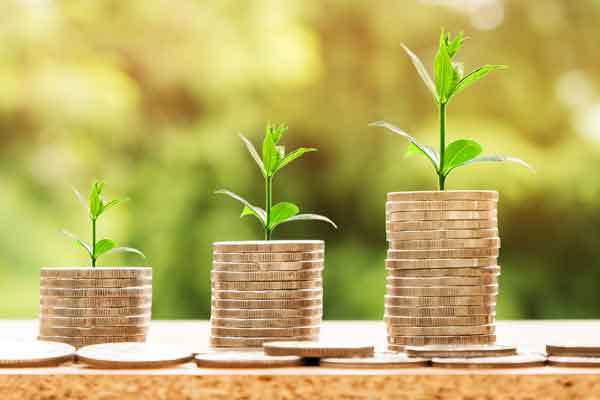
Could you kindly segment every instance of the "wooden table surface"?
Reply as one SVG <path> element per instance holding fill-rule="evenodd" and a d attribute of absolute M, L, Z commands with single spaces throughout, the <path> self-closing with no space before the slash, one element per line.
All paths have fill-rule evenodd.
<path fill-rule="evenodd" d="M 491 370 L 442 369 L 430 367 L 408 369 L 366 370 L 335 369 L 320 367 L 309 367 L 274 369 L 200 369 L 191 363 L 176 368 L 153 370 L 97 370 L 74 364 L 54 368 L 0 369 L 0 400 L 25 399 L 196 399 L 202 398 L 243 399 L 300 398 L 314 399 L 329 398 L 360 399 L 383 398 L 398 399 L 509 398 L 513 399 L 600 398 L 600 369 L 542 367 L 538 368 Z M 600 342 L 600 321 L 502 321 L 497 324 L 498 344 L 514 344 L 523 352 L 544 352 L 545 343 L 558 343 L 566 340 L 585 343 Z M 208 348 L 208 321 L 153 321 L 148 342 L 175 344 L 187 347 L 198 353 Z M 385 346 L 385 330 L 382 321 L 329 321 L 324 323 L 321 336 L 326 340 L 372 341 L 382 351 Z M 37 332 L 37 323 L 33 321 L 0 321 L 0 339 L 33 339 Z"/>

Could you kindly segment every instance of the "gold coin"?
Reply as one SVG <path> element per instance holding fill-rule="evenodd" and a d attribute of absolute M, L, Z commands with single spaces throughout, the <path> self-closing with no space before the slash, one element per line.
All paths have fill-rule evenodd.
<path fill-rule="evenodd" d="M 386 213 L 386 222 L 417 221 L 434 221 L 457 220 L 497 220 L 497 212 L 495 208 L 494 210 L 484 211 L 403 211 Z"/>
<path fill-rule="evenodd" d="M 548 365 L 553 366 L 571 368 L 596 368 L 600 367 L 600 357 L 570 356 L 549 356 L 547 359 Z"/>
<path fill-rule="evenodd" d="M 49 336 L 39 335 L 38 340 L 54 342 L 66 343 L 78 348 L 79 347 L 95 344 L 106 343 L 133 342 L 144 342 L 146 339 L 146 335 L 122 336 L 83 336 L 79 337 L 59 336 Z"/>
<path fill-rule="evenodd" d="M 131 307 L 150 306 L 152 302 L 152 298 L 149 294 L 148 296 L 122 297 L 92 297 L 70 298 L 50 296 L 42 296 L 40 299 L 40 305 L 43 307 L 81 308 L 113 308 Z"/>
<path fill-rule="evenodd" d="M 498 248 L 467 248 L 463 249 L 448 249 L 426 250 L 388 250 L 387 254 L 388 260 L 425 259 L 456 259 L 473 258 L 498 257 L 499 253 Z"/>
<path fill-rule="evenodd" d="M 402 277 L 388 276 L 386 279 L 387 284 L 396 287 L 425 287 L 458 286 L 479 286 L 484 285 L 497 284 L 497 276 L 489 274 L 477 277 Z"/>
<path fill-rule="evenodd" d="M 303 318 L 263 319 L 242 319 L 220 318 L 211 317 L 210 323 L 214 327 L 239 328 L 291 328 L 308 326 L 313 325 L 319 325 L 321 322 L 321 315 L 314 317 Z"/>
<path fill-rule="evenodd" d="M 310 326 L 288 328 L 228 328 L 211 326 L 211 336 L 234 337 L 286 337 L 309 336 L 314 336 L 319 335 L 320 329 L 320 325 Z"/>
<path fill-rule="evenodd" d="M 236 272 L 214 271 L 211 272 L 211 279 L 215 281 L 289 281 L 298 281 L 320 279 L 323 269 L 316 269 L 312 270 L 290 271 L 247 272 Z"/>
<path fill-rule="evenodd" d="M 260 291 L 234 290 L 212 290 L 212 294 L 213 298 L 220 299 L 255 300 L 287 299 L 301 299 L 322 297 L 322 289 L 305 289 L 283 290 L 264 290 Z"/>
<path fill-rule="evenodd" d="M 148 267 L 119 267 L 115 268 L 107 267 L 90 268 L 92 267 L 82 268 L 42 268 L 40 274 L 42 278 L 63 279 L 120 279 L 133 278 L 140 279 L 152 277 L 152 269 Z"/>
<path fill-rule="evenodd" d="M 436 240 L 465 239 L 474 239 L 495 238 L 499 236 L 498 229 L 490 229 L 441 230 L 419 231 L 400 231 L 394 232 L 390 231 L 386 232 L 386 237 L 388 241 L 402 241 L 425 240 L 431 241 Z"/>
<path fill-rule="evenodd" d="M 495 325 L 491 325 L 468 326 L 429 326 L 423 327 L 419 326 L 415 327 L 399 326 L 387 326 L 388 335 L 394 336 L 398 335 L 403 336 L 443 336 L 466 335 L 486 335 L 495 333 Z"/>
<path fill-rule="evenodd" d="M 288 271 L 315 270 L 322 270 L 324 267 L 324 263 L 321 259 L 316 261 L 301 261 L 279 262 L 249 262 L 245 263 L 233 262 L 213 262 L 213 272 L 230 272 L 234 273 L 253 272 L 265 272 Z"/>
<path fill-rule="evenodd" d="M 92 336 L 130 336 L 145 335 L 148 330 L 148 325 L 140 326 L 122 326 L 100 327 L 85 328 L 63 327 L 59 327 L 49 326 L 42 322 L 40 325 L 39 334 L 42 336 L 64 336 L 69 337 Z"/>
<path fill-rule="evenodd" d="M 43 288 L 79 289 L 94 288 L 122 288 L 133 287 L 148 286 L 152 284 L 152 278 L 135 278 L 113 279 L 56 279 L 42 278 L 39 285 Z"/>
<path fill-rule="evenodd" d="M 434 344 L 494 344 L 496 341 L 496 336 L 492 334 L 490 335 L 471 335 L 461 336 L 457 335 L 449 336 L 388 336 L 388 343 L 392 345 L 409 346 L 407 345 L 418 346 Z"/>
<path fill-rule="evenodd" d="M 311 307 L 307 308 L 285 309 L 226 309 L 212 308 L 211 312 L 211 316 L 217 318 L 243 318 L 247 319 L 278 318 L 295 318 L 320 317 L 322 316 L 322 307 Z"/>
<path fill-rule="evenodd" d="M 28 340 L 30 341 L 14 341 L 2 340 L 0 343 L 0 368 L 16 368 L 47 367 L 56 366 L 73 360 L 75 353 L 75 348 L 67 344 L 38 341 Z"/>
<path fill-rule="evenodd" d="M 387 201 L 440 201 L 471 200 L 476 201 L 491 200 L 498 201 L 499 197 L 497 191 L 488 191 L 482 190 L 478 191 L 470 190 L 453 190 L 451 191 L 425 191 L 403 192 L 393 192 L 387 193 Z"/>
<path fill-rule="evenodd" d="M 392 232 L 411 231 L 424 231 L 447 230 L 467 230 L 471 229 L 475 230 L 486 229 L 497 229 L 497 219 L 483 219 L 479 220 L 473 219 L 468 220 L 432 220 L 426 221 L 422 220 L 390 222 L 386 220 L 386 231 Z"/>
<path fill-rule="evenodd" d="M 463 358 L 474 357 L 492 357 L 516 355 L 517 351 L 516 347 L 510 346 L 491 344 L 477 344 L 473 345 L 437 345 L 415 346 L 406 346 L 405 351 L 409 357 L 425 357 L 429 358 L 433 357 L 440 358 L 448 358 L 459 357 Z"/>
<path fill-rule="evenodd" d="M 213 253 L 213 261 L 218 262 L 277 262 L 310 261 L 315 260 L 323 261 L 324 257 L 324 251 L 313 251 L 309 252 L 299 252 L 277 253 Z"/>
<path fill-rule="evenodd" d="M 315 298 L 313 299 L 297 299 L 275 300 L 240 300 L 218 299 L 212 299 L 212 306 L 216 308 L 235 309 L 293 309 L 320 306 L 322 305 L 322 298 Z"/>
<path fill-rule="evenodd" d="M 125 317 L 142 316 L 151 314 L 151 306 L 145 306 L 143 307 L 124 307 L 102 308 L 73 308 L 51 307 L 40 307 L 40 315 L 48 317 Z"/>
<path fill-rule="evenodd" d="M 490 200 L 439 200 L 435 201 L 390 201 L 386 202 L 386 212 L 413 211 L 483 211 L 496 209 L 498 202 Z"/>
<path fill-rule="evenodd" d="M 453 368 L 468 368 L 479 369 L 502 368 L 528 368 L 545 366 L 546 362 L 546 358 L 544 356 L 535 354 L 517 354 L 517 355 L 493 357 L 467 358 L 436 358 L 432 359 L 432 364 L 434 367 Z"/>
<path fill-rule="evenodd" d="M 483 257 L 481 258 L 457 258 L 451 259 L 447 258 L 433 259 L 421 258 L 423 259 L 386 259 L 385 264 L 386 268 L 393 269 L 405 269 L 409 270 L 422 269 L 432 269 L 441 268 L 445 269 L 454 268 L 466 268 L 489 267 L 493 267 L 497 265 L 497 257 Z"/>
<path fill-rule="evenodd" d="M 406 317 L 385 315 L 384 320 L 388 326 L 419 327 L 444 327 L 469 326 L 491 324 L 495 323 L 495 316 L 491 315 L 454 316 L 452 317 Z"/>
<path fill-rule="evenodd" d="M 294 340 L 295 341 L 312 341 L 318 338 L 318 336 L 312 336 L 293 337 L 265 337 L 261 338 L 255 337 L 223 337 L 211 336 L 209 340 L 211 347 L 242 348 L 262 348 L 263 344 L 273 342 Z"/>
<path fill-rule="evenodd" d="M 260 282 L 262 281 L 248 282 L 221 282 L 223 281 L 212 282 L 212 288 L 219 290 L 279 290 L 302 289 L 322 288 L 322 281 L 320 280 L 294 281 L 268 281 Z"/>
<path fill-rule="evenodd" d="M 496 237 L 495 238 L 473 239 L 452 239 L 430 240 L 391 241 L 389 241 L 389 248 L 395 250 L 419 250 L 442 249 L 480 248 L 500 248 L 500 239 Z"/>
<path fill-rule="evenodd" d="M 352 344 L 340 342 L 310 341 L 304 341 L 300 342 L 290 340 L 290 341 L 271 343 L 265 343 L 264 348 L 265 354 L 273 356 L 284 356 L 291 355 L 309 358 L 342 357 L 340 358 L 355 357 L 372 357 L 374 354 L 374 345 L 365 343 L 356 343 Z"/>
<path fill-rule="evenodd" d="M 577 357 L 600 357 L 600 345 L 596 344 L 592 344 L 580 342 L 573 342 L 575 343 L 554 344 L 550 344 L 546 345 L 546 354 L 556 356 Z"/>
<path fill-rule="evenodd" d="M 386 294 L 394 296 L 432 296 L 430 297 L 439 296 L 469 296 L 496 295 L 498 292 L 498 285 L 466 286 L 442 287 L 394 287 L 386 284 Z"/>
<path fill-rule="evenodd" d="M 300 357 L 292 356 L 279 356 L 281 357 L 267 356 L 261 351 L 252 352 L 248 351 L 228 351 L 226 352 L 217 352 L 206 354 L 200 354 L 195 357 L 197 366 L 203 368 L 264 368 L 283 367 L 302 366 L 302 360 Z"/>
<path fill-rule="evenodd" d="M 96 327 L 135 326 L 148 325 L 151 319 L 150 313 L 144 316 L 128 317 L 130 316 L 122 317 L 57 317 L 41 316 L 39 320 L 42 325 L 49 327 L 74 327 L 83 328 Z"/>
<path fill-rule="evenodd" d="M 495 304 L 489 304 L 485 305 L 454 306 L 422 307 L 395 306 L 385 305 L 385 315 L 392 317 L 416 317 L 420 318 L 425 317 L 458 317 L 481 316 L 495 316 L 496 308 Z"/>
<path fill-rule="evenodd" d="M 492 267 L 457 268 L 416 269 L 394 269 L 386 268 L 388 276 L 393 277 L 441 277 L 479 277 L 500 276 L 500 266 L 494 266 Z"/>
<path fill-rule="evenodd" d="M 87 346 L 77 351 L 77 357 L 78 361 L 92 367 L 101 368 L 133 369 L 140 368 L 163 368 L 186 363 L 193 359 L 192 353 L 178 347 L 158 344 L 136 343 L 107 343 Z"/>
<path fill-rule="evenodd" d="M 287 240 L 275 241 L 270 240 L 266 241 L 241 241 L 217 242 L 213 243 L 214 252 L 219 253 L 253 253 L 294 252 L 302 252 L 319 251 L 324 249 L 325 245 L 324 241 L 320 240 Z"/>
<path fill-rule="evenodd" d="M 406 307 L 410 306 L 419 307 L 446 306 L 459 306 L 482 305 L 495 305 L 496 301 L 496 295 L 483 295 L 461 296 L 431 296 L 427 297 L 421 296 L 395 296 L 385 295 L 385 306 L 402 306 Z"/>
<path fill-rule="evenodd" d="M 424 358 L 408 357 L 404 354 L 389 353 L 376 353 L 371 357 L 341 358 L 322 358 L 319 363 L 320 366 L 329 368 L 368 369 L 388 369 L 407 368 L 424 367 L 429 365 L 429 360 Z"/>
<path fill-rule="evenodd" d="M 101 288 L 79 289 L 70 289 L 48 288 L 40 287 L 40 294 L 44 296 L 81 297 L 130 297 L 135 296 L 142 297 L 147 296 L 152 294 L 152 286 L 141 286 L 139 287 L 117 288 Z"/>

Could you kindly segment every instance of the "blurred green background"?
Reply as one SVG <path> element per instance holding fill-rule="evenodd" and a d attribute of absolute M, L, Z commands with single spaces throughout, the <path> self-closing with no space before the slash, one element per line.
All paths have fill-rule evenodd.
<path fill-rule="evenodd" d="M 276 238 L 319 238 L 327 241 L 327 264 L 325 278 L 325 317 L 329 319 L 379 319 L 383 314 L 385 238 L 384 207 L 386 191 L 434 189 L 437 180 L 426 159 L 404 159 L 406 141 L 366 123 L 383 118 L 402 127 L 421 140 L 435 145 L 437 117 L 434 103 L 399 44 L 404 42 L 431 66 L 440 26 L 471 36 L 460 55 L 467 71 L 484 63 L 506 63 L 511 69 L 494 73 L 455 98 L 449 108 L 449 138 L 472 137 L 484 144 L 485 153 L 509 153 L 534 164 L 537 175 L 513 165 L 481 165 L 457 170 L 448 180 L 449 189 L 497 189 L 500 193 L 501 264 L 503 268 L 498 318 L 579 318 L 600 316 L 600 246 L 600 54 L 598 48 L 600 1 L 586 0 L 505 1 L 497 0 L 360 1 L 346 0 L 297 1 L 87 1 L 3 0 L 0 9 L 0 318 L 31 318 L 37 314 L 39 267 L 85 265 L 85 253 L 57 232 L 64 227 L 85 237 L 89 236 L 86 215 L 71 191 L 72 184 L 87 193 L 94 178 L 107 180 L 106 196 L 130 195 L 132 201 L 103 217 L 99 233 L 144 250 L 154 271 L 154 317 L 159 318 L 205 318 L 209 316 L 211 241 L 261 238 L 260 228 L 253 219 L 240 220 L 238 203 L 211 193 L 224 186 L 260 204 L 263 195 L 261 176 L 236 133 L 243 132 L 256 143 L 263 134 L 265 120 L 288 123 L 290 130 L 283 140 L 288 149 L 303 145 L 320 148 L 282 171 L 275 183 L 275 201 L 295 201 L 304 211 L 326 214 L 340 225 L 338 232 L 319 221 L 284 225 L 276 233 Z M 104 265 L 131 265 L 141 262 L 134 257 L 109 256 L 100 261 Z"/>

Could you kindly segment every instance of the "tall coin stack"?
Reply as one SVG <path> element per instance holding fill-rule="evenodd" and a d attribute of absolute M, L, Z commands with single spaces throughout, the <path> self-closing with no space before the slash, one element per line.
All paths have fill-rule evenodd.
<path fill-rule="evenodd" d="M 39 340 L 61 342 L 78 347 L 94 344 L 116 342 L 144 342 L 151 318 L 152 288 L 152 269 L 144 267 L 128 267 L 118 268 L 98 267 L 96 268 L 43 268 L 41 272 L 40 291 Z"/>
<path fill-rule="evenodd" d="M 212 347 L 261 347 L 265 341 L 314 340 L 318 339 L 322 317 L 322 273 L 324 266 L 324 242 L 317 240 L 305 241 L 266 241 L 216 242 L 213 246 L 213 268 L 211 273 L 212 289 L 211 330 L 210 343 Z"/>
<path fill-rule="evenodd" d="M 390 350 L 401 351 L 407 345 L 448 344 L 489 344 L 495 342 L 495 308 L 500 268 L 497 264 L 500 243 L 497 226 L 497 213 L 498 193 L 494 191 L 437 191 L 433 192 L 404 192 L 388 193 L 386 205 L 386 234 L 389 246 L 386 262 L 387 280 L 385 303 L 385 316 Z"/>

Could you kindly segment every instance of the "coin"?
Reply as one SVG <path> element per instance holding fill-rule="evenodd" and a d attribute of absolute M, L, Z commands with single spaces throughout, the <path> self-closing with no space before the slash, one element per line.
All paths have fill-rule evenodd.
<path fill-rule="evenodd" d="M 546 345 L 546 351 L 548 355 L 558 356 L 575 357 L 600 357 L 600 344 L 571 343 L 567 343 L 563 344 L 552 344 Z"/>
<path fill-rule="evenodd" d="M 42 278 L 69 279 L 114 279 L 137 278 L 152 278 L 152 269 L 148 267 L 119 267 L 113 268 L 109 267 L 89 268 L 51 268 L 42 268 L 40 274 Z"/>
<path fill-rule="evenodd" d="M 405 351 L 409 357 L 424 357 L 449 358 L 458 357 L 462 358 L 475 357 L 487 357 L 506 356 L 517 355 L 517 347 L 492 344 L 481 344 L 479 345 L 437 345 L 415 346 L 409 346 L 405 347 Z"/>
<path fill-rule="evenodd" d="M 282 341 L 288 341 L 292 340 L 296 341 L 300 341 L 304 340 L 309 341 L 313 341 L 317 339 L 319 335 L 306 335 L 308 336 L 294 337 L 225 337 L 211 336 L 209 340 L 212 347 L 244 348 L 253 347 L 261 348 L 266 343 Z"/>
<path fill-rule="evenodd" d="M 325 246 L 324 241 L 320 240 L 269 240 L 267 241 L 233 241 L 217 242 L 213 243 L 214 252 L 221 253 L 246 253 L 261 252 L 265 253 L 280 252 L 303 252 L 323 250 Z"/>
<path fill-rule="evenodd" d="M 313 325 L 319 325 L 321 322 L 321 315 L 314 317 L 303 318 L 263 319 L 247 319 L 213 318 L 210 321 L 212 326 L 217 327 L 248 328 L 286 328 L 301 327 Z"/>
<path fill-rule="evenodd" d="M 446 336 L 388 336 L 388 343 L 392 345 L 399 345 L 404 346 L 411 345 L 416 346 L 434 344 L 493 344 L 496 340 L 496 336 L 492 334 L 490 335 L 468 335 L 462 336 L 458 335 Z"/>
<path fill-rule="evenodd" d="M 251 319 L 276 318 L 278 319 L 283 318 L 295 318 L 320 317 L 322 316 L 322 307 L 311 307 L 309 308 L 285 309 L 226 309 L 212 308 L 211 315 L 216 318 L 232 318 L 236 319 L 240 318 Z"/>
<path fill-rule="evenodd" d="M 351 344 L 347 343 L 318 341 L 308 341 L 304 342 L 290 341 L 285 342 L 267 343 L 263 345 L 265 354 L 273 356 L 286 356 L 290 355 L 308 358 L 324 358 L 328 357 L 337 358 L 360 357 L 372 357 L 374 353 L 374 346 L 370 344 L 360 343 Z"/>
<path fill-rule="evenodd" d="M 388 325 L 387 328 L 388 334 L 392 336 L 442 336 L 465 335 L 486 335 L 495 333 L 495 326 L 490 324 L 491 325 L 467 326 L 415 326 L 411 327 L 405 326 L 392 326 Z"/>
<path fill-rule="evenodd" d="M 67 343 L 75 347 L 80 347 L 94 344 L 107 343 L 130 342 L 144 342 L 146 339 L 146 335 L 122 336 L 83 336 L 79 337 L 55 336 L 48 336 L 40 335 L 37 340 L 56 342 Z"/>
<path fill-rule="evenodd" d="M 497 211 L 495 209 L 487 211 L 403 211 L 386 213 L 386 222 L 415 221 L 425 221 L 460 220 L 496 220 L 497 216 Z"/>
<path fill-rule="evenodd" d="M 391 269 L 432 269 L 441 268 L 445 269 L 454 268 L 466 268 L 489 267 L 497 266 L 497 261 L 496 257 L 483 257 L 481 258 L 476 258 L 434 259 L 415 259 L 385 260 L 385 267 Z"/>
<path fill-rule="evenodd" d="M 146 368 L 163 368 L 185 363 L 191 361 L 193 357 L 192 353 L 177 347 L 157 344 L 137 343 L 106 343 L 87 346 L 78 350 L 77 355 L 78 361 L 96 368 L 116 368 L 121 369 Z"/>
<path fill-rule="evenodd" d="M 152 286 L 142 286 L 138 287 L 118 288 L 101 288 L 79 289 L 41 288 L 39 293 L 43 296 L 83 297 L 116 297 L 137 296 L 141 297 L 151 295 L 152 293 Z"/>
<path fill-rule="evenodd" d="M 0 368 L 19 368 L 56 366 L 73 360 L 75 353 L 75 348 L 67 344 L 39 341 L 16 341 L 2 340 L 0 343 Z"/>
<path fill-rule="evenodd" d="M 389 242 L 389 248 L 395 250 L 420 250 L 443 249 L 475 248 L 500 248 L 500 239 L 496 237 L 495 238 L 473 239 L 451 239 L 429 240 L 390 241 Z"/>
<path fill-rule="evenodd" d="M 307 280 L 320 279 L 323 269 L 316 269 L 312 270 L 290 271 L 249 272 L 234 272 L 212 271 L 211 274 L 211 279 L 222 281 L 298 281 Z"/>
<path fill-rule="evenodd" d="M 289 328 L 228 328 L 211 326 L 211 333 L 214 336 L 229 337 L 286 337 L 309 336 L 314 336 L 319 334 L 320 330 L 320 325 L 315 325 L 313 326 L 308 326 Z"/>
<path fill-rule="evenodd" d="M 53 327 L 74 327 L 83 328 L 100 326 L 104 327 L 121 326 L 135 326 L 146 325 L 151 321 L 151 316 L 148 314 L 144 316 L 133 316 L 111 317 L 52 317 L 41 315 L 39 320 L 44 326 Z"/>
<path fill-rule="evenodd" d="M 535 354 L 520 354 L 516 355 L 495 357 L 465 358 L 436 358 L 432 359 L 432 364 L 434 367 L 455 368 L 473 368 L 477 369 L 494 368 L 516 368 L 539 367 L 544 366 L 546 362 L 546 358 L 544 356 Z"/>
<path fill-rule="evenodd" d="M 298 366 L 302 365 L 302 358 L 295 356 L 271 356 L 265 355 L 263 351 L 258 352 L 242 351 L 240 352 L 229 351 L 225 352 L 218 352 L 206 354 L 199 354 L 194 358 L 198 367 L 211 368 L 263 368 L 286 367 Z"/>
<path fill-rule="evenodd" d="M 126 316 L 128 317 L 150 315 L 151 313 L 151 306 L 146 306 L 144 307 L 125 307 L 103 308 L 72 308 L 50 307 L 40 307 L 40 315 L 50 317 L 119 317 Z"/>
<path fill-rule="evenodd" d="M 443 307 L 405 307 L 385 305 L 385 315 L 392 317 L 416 317 L 420 318 L 427 317 L 459 317 L 482 316 L 495 316 L 496 308 L 495 304 L 490 304 L 488 305 L 449 306 Z"/>
<path fill-rule="evenodd" d="M 220 262 L 284 262 L 299 261 L 324 260 L 324 251 L 312 251 L 310 252 L 266 253 L 213 253 L 213 261 Z"/>
<path fill-rule="evenodd" d="M 447 259 L 458 258 L 456 259 L 471 258 L 496 257 L 499 255 L 498 248 L 466 248 L 464 249 L 447 249 L 425 250 L 388 250 L 387 255 L 388 259 L 392 260 L 419 259 Z"/>
<path fill-rule="evenodd" d="M 495 315 L 480 315 L 464 316 L 442 317 L 413 317 L 395 316 L 385 315 L 384 320 L 388 326 L 424 327 L 451 326 L 468 326 L 490 324 L 495 322 Z"/>
<path fill-rule="evenodd" d="M 64 327 L 56 327 L 40 324 L 40 336 L 64 336 L 69 337 L 92 336 L 133 336 L 146 334 L 148 330 L 148 326 L 135 326 L 101 327 L 84 328 Z"/>
<path fill-rule="evenodd" d="M 260 282 L 262 281 L 244 282 L 221 282 L 223 281 L 212 282 L 212 288 L 219 290 L 278 290 L 301 289 L 322 288 L 322 282 L 319 278 L 318 280 L 296 281 L 268 281 Z"/>
<path fill-rule="evenodd" d="M 275 300 L 246 300 L 212 299 L 212 306 L 216 308 L 247 309 L 293 309 L 309 307 L 322 306 L 322 298 L 315 298 L 313 299 L 297 299 Z"/>
<path fill-rule="evenodd" d="M 322 297 L 322 289 L 304 289 L 282 290 L 262 290 L 258 291 L 240 290 L 213 290 L 211 295 L 215 298 L 220 299 L 256 300 L 283 299 L 301 299 Z"/>
<path fill-rule="evenodd" d="M 40 286 L 44 288 L 59 288 L 66 289 L 73 288 L 71 289 L 84 288 L 121 288 L 147 286 L 152 284 L 152 278 L 135 278 L 113 279 L 56 279 L 42 278 L 40 281 Z"/>
<path fill-rule="evenodd" d="M 396 287 L 417 287 L 450 286 L 472 286 L 496 284 L 497 282 L 497 276 L 489 274 L 477 277 L 402 277 L 388 276 L 386 279 L 387 284 Z"/>
<path fill-rule="evenodd" d="M 471 219 L 469 220 L 418 220 L 391 222 L 386 220 L 386 231 L 394 232 L 403 231 L 424 231 L 447 230 L 487 229 L 497 229 L 497 219 L 483 219 L 481 220 Z"/>
<path fill-rule="evenodd" d="M 494 276 L 498 277 L 500 274 L 500 266 L 493 266 L 491 267 L 456 268 L 417 269 L 406 269 L 386 268 L 388 277 L 483 277 Z"/>
<path fill-rule="evenodd" d="M 405 240 L 409 241 L 416 240 L 434 240 L 457 239 L 478 239 L 499 237 L 498 229 L 468 229 L 464 230 L 441 230 L 419 231 L 400 231 L 394 232 L 390 231 L 386 232 L 386 239 L 389 241 L 398 241 Z"/>
<path fill-rule="evenodd" d="M 600 367 L 600 357 L 570 356 L 549 356 L 547 359 L 548 365 L 552 366 L 572 368 L 596 368 Z"/>
<path fill-rule="evenodd" d="M 150 306 L 152 302 L 152 297 L 148 295 L 149 296 L 121 297 L 92 297 L 70 298 L 47 296 L 42 296 L 40 299 L 40 306 L 45 307 L 83 308 L 112 308 Z"/>
<path fill-rule="evenodd" d="M 492 210 L 497 208 L 498 201 L 486 200 L 435 200 L 431 201 L 386 201 L 386 212 L 411 211 L 469 211 Z"/>
<path fill-rule="evenodd" d="M 446 190 L 444 191 L 424 191 L 402 192 L 393 192 L 387 193 L 387 201 L 432 201 L 465 200 L 498 200 L 499 196 L 497 191 L 489 191 L 481 190 L 477 191 L 473 190 Z"/>
<path fill-rule="evenodd" d="M 384 299 L 386 307 L 389 306 L 405 306 L 425 307 L 438 306 L 462 306 L 485 305 L 495 305 L 496 301 L 496 295 L 457 296 L 430 296 L 426 297 L 422 296 L 394 296 L 386 295 Z"/>
<path fill-rule="evenodd" d="M 376 353 L 371 357 L 341 358 L 324 358 L 320 360 L 320 366 L 331 368 L 339 368 L 360 369 L 364 368 L 369 369 L 384 369 L 407 368 L 411 368 L 427 366 L 429 365 L 429 360 L 425 358 L 418 358 L 414 357 L 410 358 L 403 354 L 389 353 Z"/>
<path fill-rule="evenodd" d="M 317 260 L 313 261 L 301 261 L 279 262 L 248 262 L 244 263 L 236 262 L 213 262 L 213 271 L 226 272 L 235 272 L 239 273 L 246 272 L 265 272 L 288 271 L 314 270 L 318 269 L 322 270 L 324 268 L 324 264 L 323 260 Z"/>
<path fill-rule="evenodd" d="M 494 295 L 498 293 L 498 285 L 466 286 L 434 287 L 394 287 L 386 284 L 386 291 L 388 295 L 397 296 L 424 296 L 428 297 L 443 296 L 469 296 Z"/>

